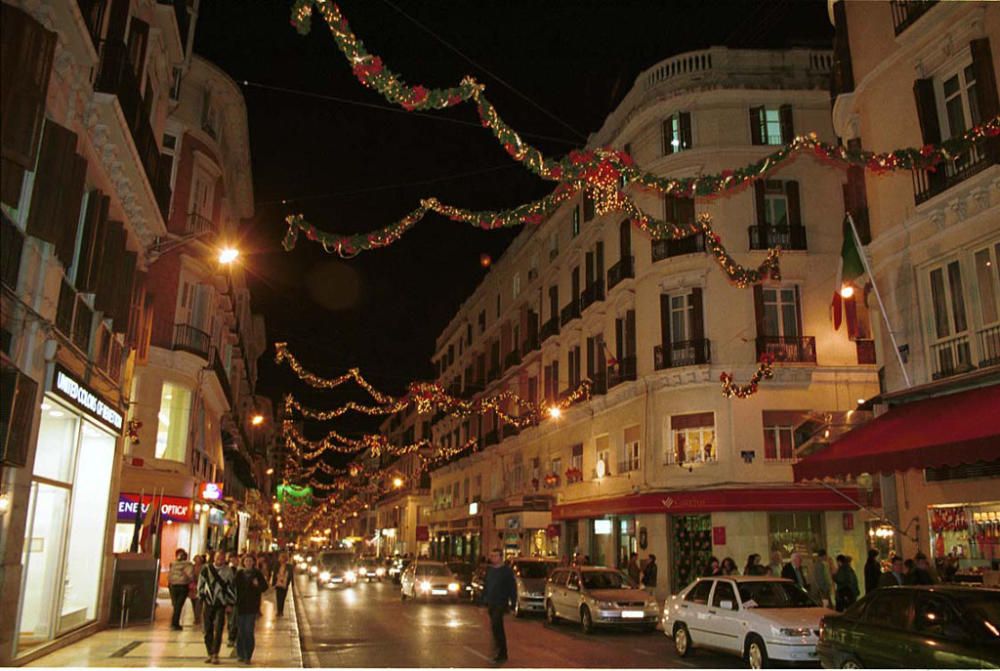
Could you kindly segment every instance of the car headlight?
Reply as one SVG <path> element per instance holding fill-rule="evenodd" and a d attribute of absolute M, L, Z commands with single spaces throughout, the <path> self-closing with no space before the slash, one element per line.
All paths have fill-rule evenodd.
<path fill-rule="evenodd" d="M 460 587 L 461 586 L 457 583 L 449 583 L 447 589 L 451 592 L 455 592 L 459 591 Z"/>
<path fill-rule="evenodd" d="M 797 638 L 810 636 L 812 632 L 810 628 L 778 628 L 778 633 L 783 636 Z"/>
<path fill-rule="evenodd" d="M 298 569 L 303 571 L 307 569 L 308 565 L 304 562 L 300 562 L 298 565 Z"/>
<path fill-rule="evenodd" d="M 383 576 L 385 573 L 385 569 L 380 567 L 375 570 L 375 574 L 378 576 Z"/>
<path fill-rule="evenodd" d="M 357 578 L 356 572 L 352 571 L 347 571 L 344 576 L 346 581 L 351 582 L 355 581 Z"/>
<path fill-rule="evenodd" d="M 319 573 L 319 579 L 324 582 L 329 581 L 331 577 L 331 573 L 327 571 L 323 571 Z"/>
<path fill-rule="evenodd" d="M 420 591 L 425 592 L 430 592 L 431 588 L 431 586 L 430 582 L 426 581 L 422 581 L 419 583 L 419 587 Z"/>
<path fill-rule="evenodd" d="M 645 604 L 645 608 L 648 609 L 657 609 L 657 603 L 654 601 L 650 601 Z"/>
<path fill-rule="evenodd" d="M 614 602 L 606 601 L 597 601 L 597 607 L 603 609 L 607 609 L 616 608 L 616 604 Z"/>
<path fill-rule="evenodd" d="M 310 567 L 310 573 L 314 575 L 318 573 L 319 570 L 317 566 L 314 565 Z"/>

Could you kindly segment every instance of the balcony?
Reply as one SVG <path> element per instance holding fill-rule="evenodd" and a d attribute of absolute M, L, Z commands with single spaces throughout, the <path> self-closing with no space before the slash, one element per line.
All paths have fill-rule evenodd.
<path fill-rule="evenodd" d="M 625 279 L 634 278 L 634 256 L 624 257 L 609 269 L 607 273 L 607 286 L 609 291 Z"/>
<path fill-rule="evenodd" d="M 521 363 L 521 354 L 518 349 L 514 349 L 505 356 L 504 363 L 504 369 L 505 371 Z"/>
<path fill-rule="evenodd" d="M 895 34 L 898 36 L 917 20 L 921 16 L 937 3 L 937 0 L 890 0 L 890 7 L 892 12 Z"/>
<path fill-rule="evenodd" d="M 876 363 L 876 352 L 874 340 L 860 339 L 855 341 L 857 356 L 857 362 L 859 365 Z"/>
<path fill-rule="evenodd" d="M 935 167 L 935 171 L 917 170 L 912 171 L 915 203 L 917 206 L 991 166 L 1000 162 L 1000 138 L 986 138 L 973 145 L 969 152 Z"/>
<path fill-rule="evenodd" d="M 227 399 L 231 407 L 234 402 L 229 376 L 217 352 L 212 359 L 212 368 Z"/>
<path fill-rule="evenodd" d="M 785 250 L 807 250 L 805 226 L 776 227 L 768 226 L 749 226 L 749 232 L 750 250 L 766 250 L 780 245 Z"/>
<path fill-rule="evenodd" d="M 980 358 L 979 366 L 984 367 L 1000 365 L 1000 324 L 980 330 L 978 333 Z"/>
<path fill-rule="evenodd" d="M 756 351 L 758 361 L 765 354 L 771 355 L 776 363 L 816 363 L 815 337 L 806 336 L 798 337 L 774 336 L 758 336 L 756 340 Z"/>
<path fill-rule="evenodd" d="M 580 308 L 581 312 L 585 310 L 591 305 L 599 301 L 603 301 L 605 297 L 604 284 L 603 278 L 586 287 L 580 297 Z"/>
<path fill-rule="evenodd" d="M 197 213 L 189 213 L 186 221 L 184 233 L 191 235 L 198 235 L 209 236 L 215 234 L 215 227 L 212 220 Z"/>
<path fill-rule="evenodd" d="M 620 359 L 617 366 L 608 368 L 608 390 L 625 381 L 633 381 L 637 379 L 637 360 L 635 356 Z"/>
<path fill-rule="evenodd" d="M 520 429 L 515 426 L 511 424 L 504 423 L 501 427 L 500 432 L 501 440 L 516 436 L 520 433 Z"/>
<path fill-rule="evenodd" d="M 678 239 L 667 238 L 667 239 L 654 240 L 652 244 L 652 259 L 654 263 L 663 259 L 696 253 L 700 253 L 705 251 L 705 243 L 704 234 L 700 233 L 698 234 Z"/>
<path fill-rule="evenodd" d="M 178 324 L 175 328 L 173 351 L 184 351 L 203 357 L 207 362 L 210 348 L 210 336 L 205 332 L 186 324 Z"/>
<path fill-rule="evenodd" d="M 493 445 L 498 444 L 499 440 L 498 430 L 494 430 L 487 433 L 483 436 L 483 447 L 487 447 Z"/>
<path fill-rule="evenodd" d="M 540 341 L 543 342 L 550 337 L 559 334 L 560 330 L 560 325 L 557 317 L 553 317 L 542 325 L 540 332 Z"/>
<path fill-rule="evenodd" d="M 932 378 L 935 380 L 968 372 L 973 369 L 969 339 L 967 335 L 963 335 L 931 346 L 932 372 Z"/>
<path fill-rule="evenodd" d="M 565 326 L 576 318 L 580 318 L 581 314 L 580 309 L 580 302 L 578 298 L 569 304 L 563 307 L 560 313 L 560 325 Z"/>
<path fill-rule="evenodd" d="M 594 374 L 591 379 L 591 389 L 590 391 L 592 396 L 601 395 L 606 395 L 608 388 L 608 378 L 606 370 L 602 372 Z"/>
<path fill-rule="evenodd" d="M 654 370 L 661 370 L 685 366 L 705 364 L 710 362 L 710 342 L 706 338 L 693 340 L 679 341 L 658 345 L 654 349 Z"/>
<path fill-rule="evenodd" d="M 529 338 L 521 343 L 521 354 L 522 358 L 527 357 L 532 352 L 540 349 L 540 342 L 537 335 L 531 335 Z"/>

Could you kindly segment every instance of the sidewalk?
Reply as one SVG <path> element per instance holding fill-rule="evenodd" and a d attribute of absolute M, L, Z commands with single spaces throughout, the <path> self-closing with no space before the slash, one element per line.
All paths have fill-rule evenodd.
<path fill-rule="evenodd" d="M 187 601 L 181 620 L 184 631 L 170 631 L 171 606 L 162 589 L 153 624 L 131 625 L 123 630 L 115 628 L 107 629 L 36 660 L 27 666 L 58 667 L 214 667 L 204 662 L 206 655 L 202 627 L 194 625 L 191 603 Z M 253 666 L 301 668 L 303 665 L 294 595 L 289 594 L 285 604 L 285 612 L 282 618 L 276 618 L 274 589 L 263 595 L 262 616 L 258 621 Z M 235 648 L 229 648 L 224 641 L 221 653 L 222 666 L 237 666 Z"/>

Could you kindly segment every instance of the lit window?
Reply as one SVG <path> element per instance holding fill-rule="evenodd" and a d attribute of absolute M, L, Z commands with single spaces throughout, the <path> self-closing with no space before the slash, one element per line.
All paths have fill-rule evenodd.
<path fill-rule="evenodd" d="M 157 429 L 155 451 L 155 458 L 180 462 L 185 462 L 191 406 L 191 390 L 165 381 L 162 390 Z"/>

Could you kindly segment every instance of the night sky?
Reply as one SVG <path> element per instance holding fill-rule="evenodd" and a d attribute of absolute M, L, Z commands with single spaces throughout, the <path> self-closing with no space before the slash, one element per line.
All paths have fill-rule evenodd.
<path fill-rule="evenodd" d="M 357 82 L 320 16 L 314 15 L 312 33 L 301 37 L 289 23 L 290 2 L 202 0 L 194 51 L 221 67 L 243 86 L 249 117 L 256 213 L 242 242 L 255 312 L 265 315 L 269 348 L 260 361 L 259 392 L 278 401 L 288 390 L 315 407 L 332 408 L 349 399 L 371 400 L 351 385 L 318 394 L 307 389 L 284 367 L 273 364 L 273 342 L 286 341 L 306 367 L 330 377 L 356 365 L 377 388 L 399 395 L 410 380 L 431 378 L 435 338 L 485 275 L 478 262 L 482 252 L 497 259 L 518 231 L 484 232 L 431 214 L 394 246 L 349 260 L 329 255 L 302 236 L 294 252 L 281 249 L 285 215 L 300 212 L 323 229 L 343 233 L 373 230 L 394 221 L 416 206 L 420 198 L 433 195 L 450 204 L 475 209 L 508 208 L 543 195 L 553 188 L 511 160 L 479 121 L 471 104 L 423 116 L 403 112 Z M 437 87 L 455 85 L 466 73 L 476 76 L 504 119 L 542 151 L 557 157 L 583 144 L 626 94 L 640 71 L 669 56 L 715 45 L 746 48 L 831 47 L 832 33 L 824 0 L 617 2 L 533 2 L 345 0 L 339 4 L 359 39 L 408 83 Z M 349 434 L 377 428 L 370 418 L 347 415 L 328 427 Z M 317 425 L 309 433 L 317 438 L 325 428 Z"/>

